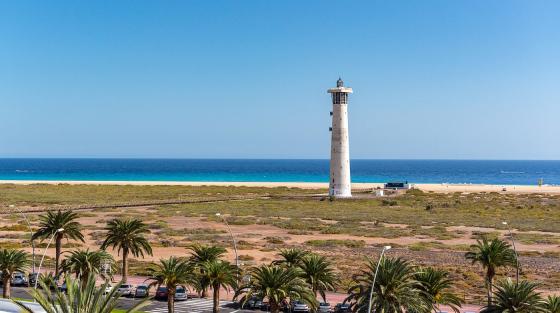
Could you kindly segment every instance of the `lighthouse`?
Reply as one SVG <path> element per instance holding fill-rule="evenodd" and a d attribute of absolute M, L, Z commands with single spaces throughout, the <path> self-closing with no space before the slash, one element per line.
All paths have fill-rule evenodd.
<path fill-rule="evenodd" d="M 331 136 L 331 150 L 330 169 L 329 196 L 342 198 L 347 197 L 351 197 L 351 187 L 350 166 L 349 147 L 348 124 L 348 114 L 347 110 L 349 94 L 353 92 L 352 88 L 344 87 L 343 81 L 339 78 L 336 84 L 336 88 L 331 88 L 327 90 L 332 96 L 332 108 L 331 115 L 332 119 Z"/>

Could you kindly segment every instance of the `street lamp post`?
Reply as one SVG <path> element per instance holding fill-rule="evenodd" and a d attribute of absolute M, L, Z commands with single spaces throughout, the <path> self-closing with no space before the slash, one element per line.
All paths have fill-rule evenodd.
<path fill-rule="evenodd" d="M 34 289 L 36 289 L 39 278 L 39 276 L 44 259 L 48 249 L 54 238 L 57 233 L 64 231 L 64 228 L 60 228 L 53 232 L 53 233 L 49 240 L 49 241 L 45 249 L 40 262 L 39 265 L 37 276 L 35 280 Z M 57 274 L 56 272 L 55 275 Z"/>
<path fill-rule="evenodd" d="M 26 215 L 14 205 L 9 205 L 9 207 L 14 209 L 23 217 L 27 224 L 29 230 L 30 236 L 30 241 L 32 248 L 32 270 L 34 274 L 35 272 L 35 246 L 33 236 L 33 232 L 31 226 L 31 225 Z"/>
<path fill-rule="evenodd" d="M 366 313 L 371 313 L 372 308 L 372 304 L 373 292 L 376 279 L 376 278 L 380 264 L 385 252 L 390 249 L 391 249 L 391 246 L 384 246 L 379 258 L 374 275 L 374 277 L 371 288 L 369 297 L 368 312 Z"/>
<path fill-rule="evenodd" d="M 501 223 L 506 226 L 507 226 L 508 230 L 512 243 L 513 248 L 515 253 L 516 259 L 516 285 L 520 284 L 519 283 L 519 270 L 520 266 L 519 261 L 519 256 L 516 249 L 515 242 L 511 229 L 509 226 L 508 222 L 504 221 Z"/>
<path fill-rule="evenodd" d="M 386 246 L 381 250 L 381 254 L 379 257 L 379 261 L 377 261 L 377 265 L 375 269 L 375 274 L 373 274 L 373 281 L 371 284 L 371 289 L 369 292 L 369 297 L 368 312 L 366 313 L 371 313 L 371 309 L 373 297 L 373 287 L 375 287 L 375 281 L 377 278 L 377 271 L 379 271 L 379 264 L 381 264 L 381 260 L 383 259 L 383 256 L 387 250 L 391 249 L 391 246 Z"/>
<path fill-rule="evenodd" d="M 236 262 L 236 266 L 239 267 L 239 262 L 237 249 L 236 242 L 235 238 L 228 223 L 227 224 L 227 219 L 220 214 L 222 213 L 216 213 L 217 218 L 218 217 L 221 217 L 222 219 L 225 223 L 227 227 L 233 242 L 234 249 Z"/>

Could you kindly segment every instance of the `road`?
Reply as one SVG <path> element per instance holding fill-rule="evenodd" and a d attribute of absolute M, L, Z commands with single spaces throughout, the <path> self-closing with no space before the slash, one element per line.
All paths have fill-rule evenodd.
<path fill-rule="evenodd" d="M 212 312 L 212 299 L 189 298 L 187 301 L 177 302 L 175 304 L 175 309 L 177 313 L 207 313 Z M 167 313 L 167 301 L 151 300 L 149 304 L 141 309 L 141 311 L 152 313 Z M 221 313 L 257 313 L 262 311 L 246 310 L 242 310 L 236 309 L 231 301 L 220 301 Z M 132 307 L 143 299 L 137 299 L 124 297 L 120 297 L 117 308 L 126 310 Z M 32 299 L 28 292 L 29 288 L 17 287 L 12 287 L 12 297 L 22 299 Z M 481 307 L 477 306 L 465 305 L 460 312 L 478 312 Z M 452 312 L 449 308 L 442 306 L 441 309 L 446 312 Z"/>
<path fill-rule="evenodd" d="M 186 301 L 175 302 L 175 311 L 178 313 L 205 313 L 212 312 L 213 302 L 212 304 L 212 299 L 206 299 L 190 298 Z M 141 311 L 152 313 L 163 313 L 167 312 L 167 302 L 165 301 L 153 300 L 148 302 L 149 304 L 141 309 Z M 220 301 L 221 313 L 254 313 L 253 311 L 245 310 L 236 310 L 233 306 L 233 302 L 229 301 Z M 119 298 L 117 308 L 127 310 L 144 299 L 138 299 L 123 297 Z M 12 297 L 20 299 L 33 299 L 28 292 L 31 288 L 17 287 L 12 287 Z"/>

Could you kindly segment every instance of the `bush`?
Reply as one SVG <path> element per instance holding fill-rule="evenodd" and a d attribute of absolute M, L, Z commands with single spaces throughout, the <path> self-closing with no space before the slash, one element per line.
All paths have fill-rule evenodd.
<path fill-rule="evenodd" d="M 381 203 L 383 207 L 384 206 L 394 206 L 398 205 L 398 202 L 395 200 L 391 200 L 383 199 Z"/>
<path fill-rule="evenodd" d="M 283 244 L 284 242 L 284 240 L 282 238 L 278 237 L 266 237 L 264 238 L 268 243 L 273 244 Z"/>

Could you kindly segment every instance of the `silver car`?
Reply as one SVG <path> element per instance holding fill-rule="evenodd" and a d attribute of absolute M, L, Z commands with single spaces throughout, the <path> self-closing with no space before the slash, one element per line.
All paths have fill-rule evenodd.
<path fill-rule="evenodd" d="M 185 301 L 188 299 L 188 295 L 186 289 L 182 287 L 176 287 L 174 298 L 175 301 Z"/>
<path fill-rule="evenodd" d="M 121 284 L 118 289 L 118 293 L 123 296 L 130 296 L 134 294 L 134 286 L 130 284 Z"/>
<path fill-rule="evenodd" d="M 12 285 L 15 286 L 28 286 L 28 281 L 24 273 L 19 272 L 15 272 L 12 277 L 11 282 Z"/>
<path fill-rule="evenodd" d="M 332 312 L 332 309 L 330 304 L 329 303 L 321 302 L 319 305 L 319 307 L 318 312 L 323 313 L 328 313 Z"/>
<path fill-rule="evenodd" d="M 309 306 L 303 302 L 297 301 L 293 304 L 293 308 L 292 311 L 295 312 L 306 313 L 310 312 Z"/>
<path fill-rule="evenodd" d="M 134 296 L 134 297 L 141 298 L 148 297 L 149 295 L 149 290 L 148 286 L 144 285 L 140 285 L 135 289 Z"/>

